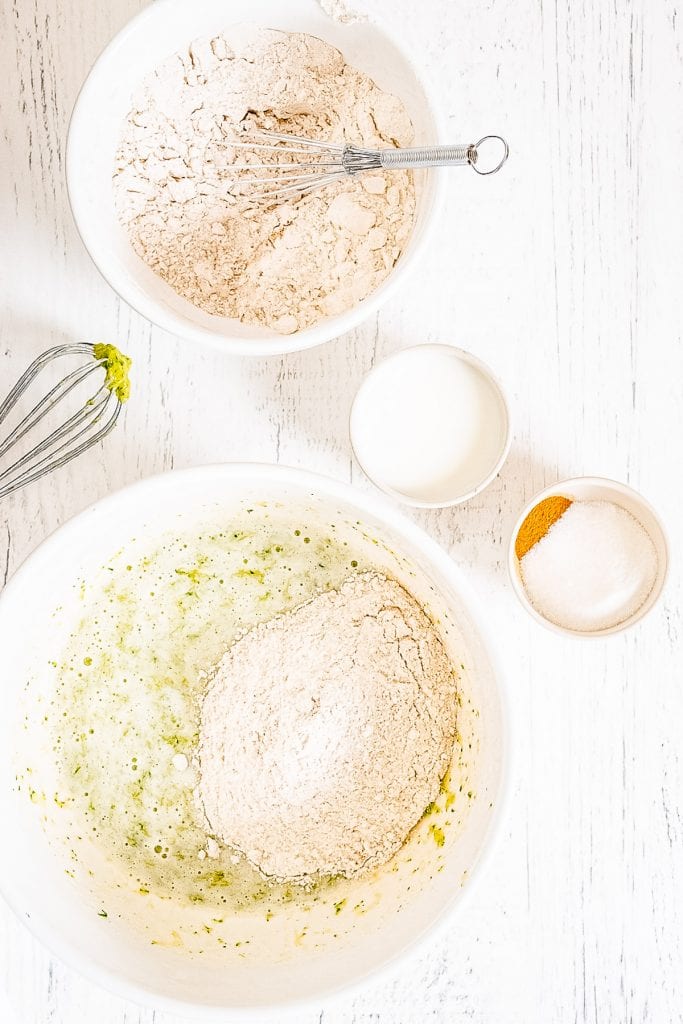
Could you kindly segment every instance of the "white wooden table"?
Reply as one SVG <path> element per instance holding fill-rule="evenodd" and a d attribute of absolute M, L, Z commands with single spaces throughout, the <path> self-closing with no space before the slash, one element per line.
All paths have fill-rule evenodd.
<path fill-rule="evenodd" d="M 409 1024 L 430 1021 L 524 1024 L 560 1022 L 666 1022 L 683 1020 L 683 691 L 680 662 L 681 611 L 683 324 L 683 13 L 672 0 L 368 0 L 366 7 L 388 14 L 412 42 L 448 112 L 453 142 L 497 130 L 507 136 L 514 152 L 503 174 L 487 180 L 454 172 L 453 187 L 433 251 L 399 297 L 363 328 L 317 350 L 281 359 L 238 360 L 182 343 L 133 314 L 100 279 L 77 237 L 67 205 L 64 177 L 64 133 L 75 94 L 95 55 L 144 0 L 4 0 L 0 8 L 1 224 L 0 394 L 39 350 L 66 340 L 113 339 L 135 358 L 135 394 L 122 425 L 99 450 L 0 506 L 0 585 L 51 529 L 111 490 L 160 470 L 232 459 L 274 460 L 319 470 L 368 487 L 351 458 L 347 436 L 348 405 L 362 376 L 381 356 L 415 341 L 452 340 L 488 360 L 508 387 L 516 415 L 514 447 L 499 480 L 466 507 L 414 516 L 470 573 L 486 599 L 509 673 L 517 756 L 513 809 L 494 865 L 449 932 L 399 971 L 394 980 L 300 1017 L 300 1024 Z M 669 586 L 657 610 L 631 633 L 602 642 L 564 641 L 532 623 L 517 604 L 503 568 L 507 535 L 523 503 L 544 484 L 582 473 L 610 476 L 634 484 L 661 510 L 670 530 L 673 553 Z M 3 905 L 0 911 L 0 980 L 18 1021 L 61 1024 L 170 1024 L 171 1017 L 138 1008 L 100 990 L 52 959 Z M 11 826 L 3 822 L 1 842 L 11 842 Z"/>

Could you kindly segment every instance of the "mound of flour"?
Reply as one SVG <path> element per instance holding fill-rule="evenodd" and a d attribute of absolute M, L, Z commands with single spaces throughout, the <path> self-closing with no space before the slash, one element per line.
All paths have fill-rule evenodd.
<path fill-rule="evenodd" d="M 398 850 L 430 801 L 434 800 L 452 755 L 456 724 L 456 677 L 436 628 L 416 600 L 397 583 L 374 571 L 349 578 L 342 586 L 249 631 L 231 647 L 220 662 L 203 701 L 200 732 L 198 796 L 212 833 L 224 843 L 240 851 L 266 875 L 281 879 L 305 880 L 320 874 L 353 877 L 385 862 Z"/>
<path fill-rule="evenodd" d="M 340 52 L 314 36 L 241 26 L 224 35 L 199 39 L 164 62 L 142 83 L 126 121 L 115 160 L 113 183 L 117 214 L 139 256 L 180 295 L 207 312 L 289 333 L 351 308 L 376 288 L 395 265 L 412 229 L 415 207 L 414 186 L 410 172 L 376 172 L 334 183 L 323 190 L 270 208 L 248 208 L 231 193 L 235 179 L 234 163 L 278 159 L 272 154 L 235 149 L 236 126 L 264 128 L 324 141 L 347 141 L 370 147 L 409 145 L 414 131 L 403 103 L 346 63 Z"/>

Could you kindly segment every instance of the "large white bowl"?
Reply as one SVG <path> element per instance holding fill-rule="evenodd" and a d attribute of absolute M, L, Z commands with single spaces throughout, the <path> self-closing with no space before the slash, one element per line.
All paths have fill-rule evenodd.
<path fill-rule="evenodd" d="M 429 229 L 435 224 L 443 180 L 441 172 L 421 172 L 415 228 L 395 268 L 373 293 L 346 313 L 326 319 L 311 327 L 288 336 L 206 313 L 179 296 L 135 254 L 114 212 L 112 181 L 115 153 L 133 92 L 158 63 L 196 37 L 247 22 L 285 31 L 303 31 L 320 37 L 341 50 L 348 62 L 370 75 L 383 88 L 401 97 L 415 125 L 415 144 L 438 141 L 441 137 L 435 111 L 412 61 L 387 28 L 372 20 L 349 24 L 340 23 L 325 15 L 317 0 L 195 0 L 156 0 L 125 26 L 96 61 L 78 97 L 71 120 L 66 157 L 67 184 L 73 215 L 84 243 L 100 272 L 123 299 L 154 323 L 188 340 L 206 342 L 233 353 L 261 356 L 309 348 L 329 340 L 359 325 L 395 292 L 426 246 Z"/>
<path fill-rule="evenodd" d="M 129 998 L 211 1020 L 240 1020 L 316 1002 L 387 967 L 446 921 L 479 876 L 500 825 L 507 781 L 507 724 L 499 672 L 484 614 L 463 575 L 441 548 L 390 506 L 324 477 L 283 467 L 236 465 L 206 467 L 158 476 L 121 491 L 92 506 L 56 532 L 19 569 L 0 597 L 0 649 L 3 653 L 3 682 L 0 692 L 0 820 L 12 823 L 11 835 L 0 847 L 0 885 L 17 914 L 57 955 L 93 979 Z M 390 865 L 357 882 L 347 893 L 349 908 L 362 901 L 369 912 L 331 917 L 326 903 L 305 914 L 295 901 L 268 923 L 255 913 L 235 917 L 240 936 L 250 935 L 249 956 L 231 947 L 202 955 L 150 943 L 150 920 L 162 928 L 179 927 L 185 912 L 172 902 L 147 898 L 115 888 L 106 859 L 93 860 L 93 874 L 68 875 L 49 804 L 33 803 L 15 781 L 16 766 L 52 762 L 51 742 L 44 727 L 25 728 L 25 714 L 53 694 L 54 670 L 48 666 L 84 613 L 80 581 L 94 579 L 116 552 L 134 543 L 156 543 L 163 534 L 219 514 L 223 523 L 258 500 L 289 509 L 298 522 L 320 521 L 354 533 L 353 543 L 366 546 L 368 555 L 406 585 L 439 621 L 443 637 L 461 669 L 459 727 L 461 739 L 458 771 L 466 792 L 456 795 L 454 827 L 446 829 L 443 847 L 433 841 L 426 818 Z M 104 901 L 110 912 L 106 922 L 97 913 Z M 310 941 L 294 941 L 305 925 Z"/>

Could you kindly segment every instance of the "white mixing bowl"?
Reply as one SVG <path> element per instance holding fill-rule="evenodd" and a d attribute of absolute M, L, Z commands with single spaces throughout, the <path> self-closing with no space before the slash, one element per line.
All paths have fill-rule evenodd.
<path fill-rule="evenodd" d="M 305 32 L 318 36 L 341 50 L 348 62 L 371 76 L 380 87 L 401 97 L 415 126 L 415 144 L 425 144 L 442 138 L 436 116 L 421 79 L 409 58 L 389 31 L 372 20 L 347 25 L 327 17 L 316 0 L 229 0 L 156 0 L 125 26 L 96 61 L 80 93 L 70 123 L 66 163 L 68 191 L 75 221 L 84 243 L 100 272 L 123 299 L 154 323 L 181 337 L 212 344 L 231 353 L 260 356 L 294 351 L 316 346 L 358 326 L 395 292 L 426 246 L 429 229 L 435 224 L 443 179 L 441 172 L 421 172 L 415 227 L 405 249 L 393 271 L 371 295 L 348 311 L 288 336 L 206 313 L 179 296 L 136 255 L 115 215 L 112 182 L 115 152 L 132 97 L 143 78 L 163 60 L 198 36 L 227 29 L 231 24 L 250 23 L 274 29 Z"/>
<path fill-rule="evenodd" d="M 282 467 L 237 465 L 206 467 L 154 477 L 102 500 L 61 528 L 24 563 L 0 596 L 0 649 L 3 653 L 0 722 L 0 820 L 12 823 L 11 836 L 0 847 L 0 885 L 19 917 L 62 959 L 121 995 L 209 1020 L 241 1020 L 318 1001 L 383 969 L 435 929 L 471 889 L 499 828 L 507 779 L 507 723 L 499 674 L 485 617 L 465 578 L 442 549 L 392 507 L 324 477 Z M 202 934 L 196 907 L 116 885 L 114 868 L 94 842 L 89 862 L 69 852 L 50 790 L 41 794 L 41 779 L 54 760 L 51 736 L 42 723 L 42 710 L 54 695 L 55 669 L 67 635 L 88 612 L 89 581 L 105 574 L 118 550 L 127 561 L 135 544 L 157 544 L 162 536 L 218 515 L 222 523 L 260 502 L 289 511 L 298 523 L 320 523 L 345 535 L 412 591 L 436 620 L 460 674 L 459 745 L 456 769 L 463 791 L 455 793 L 449 826 L 436 836 L 431 815 L 423 819 L 391 863 L 364 879 L 343 883 L 346 912 L 338 915 L 324 899 L 305 913 L 295 899 L 269 920 L 248 910 L 226 918 L 225 926 L 241 939 L 198 952 L 176 936 Z M 150 935 L 175 935 L 171 942 L 150 942 Z M 17 771 L 25 780 L 19 789 Z"/>

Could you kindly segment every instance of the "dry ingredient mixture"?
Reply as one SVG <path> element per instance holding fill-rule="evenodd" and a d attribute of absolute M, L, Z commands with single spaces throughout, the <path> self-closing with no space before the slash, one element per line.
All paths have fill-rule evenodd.
<path fill-rule="evenodd" d="M 350 309 L 373 291 L 394 267 L 412 230 L 416 196 L 410 172 L 374 172 L 337 182 L 320 191 L 268 208 L 250 208 L 232 192 L 236 175 L 231 164 L 265 157 L 232 147 L 238 126 L 264 128 L 321 140 L 346 141 L 373 147 L 411 144 L 414 129 L 400 99 L 383 91 L 366 75 L 346 64 L 340 52 L 316 37 L 241 26 L 224 35 L 198 39 L 164 62 L 144 81 L 127 118 L 115 160 L 114 191 L 117 214 L 139 256 L 181 296 L 208 313 L 235 318 L 288 334 Z"/>
<path fill-rule="evenodd" d="M 350 24 L 362 21 L 367 21 L 367 15 L 361 12 L 355 10 L 343 0 L 318 0 L 320 6 L 327 15 L 335 21 L 342 24 Z"/>
<path fill-rule="evenodd" d="M 539 538 L 519 560 L 522 580 L 530 600 L 540 614 L 561 627 L 588 632 L 608 628 L 625 621 L 641 607 L 651 592 L 658 570 L 657 552 L 649 534 L 637 519 L 621 506 L 608 501 L 571 501 L 560 499 L 569 503 L 548 528 L 543 528 L 551 510 L 548 506 L 539 514 L 538 527 Z"/>
<path fill-rule="evenodd" d="M 263 874 L 283 880 L 307 880 L 322 875 L 355 877 L 389 860 L 438 793 L 453 753 L 456 723 L 456 677 L 436 627 L 413 597 L 396 582 L 374 571 L 347 578 L 341 587 L 318 596 L 298 608 L 256 627 L 235 643 L 221 660 L 202 704 L 199 750 L 200 776 L 198 792 L 211 829 L 220 840 L 243 853 Z"/>

